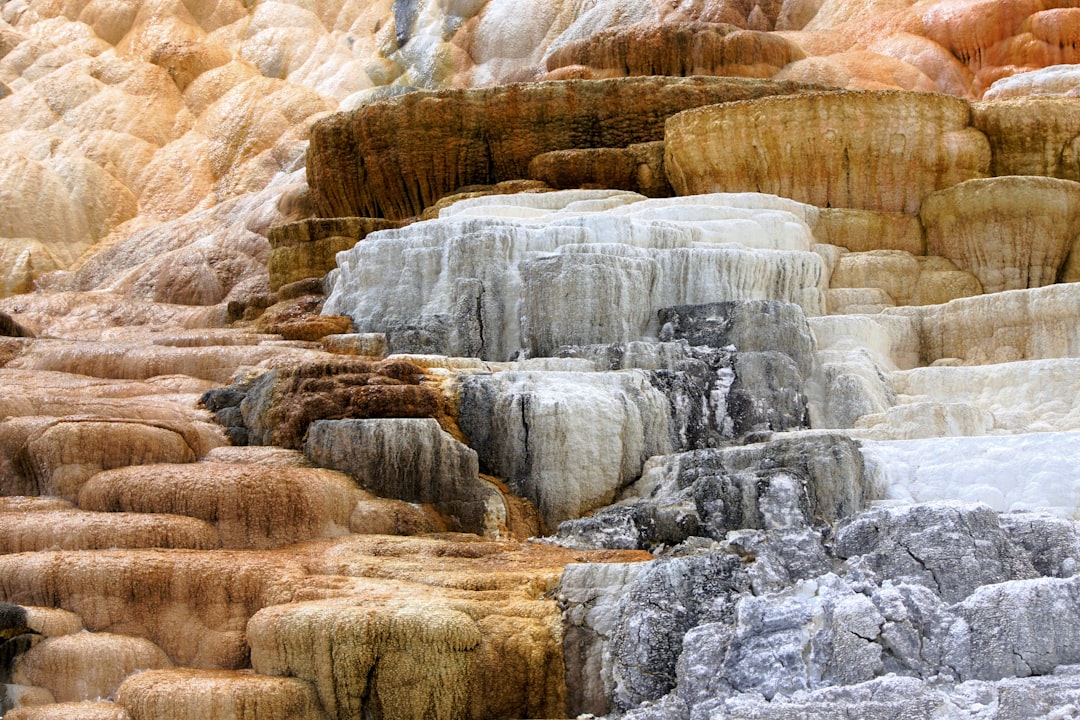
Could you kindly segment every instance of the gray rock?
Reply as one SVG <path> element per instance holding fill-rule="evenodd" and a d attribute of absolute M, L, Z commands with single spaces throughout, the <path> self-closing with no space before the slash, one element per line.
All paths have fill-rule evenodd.
<path fill-rule="evenodd" d="M 640 476 L 643 464 L 649 457 L 671 451 L 668 402 L 641 370 L 615 373 L 507 371 L 491 375 L 463 375 L 459 382 L 459 425 L 478 455 L 481 471 L 503 479 L 516 493 L 533 501 L 549 528 L 566 519 L 579 517 L 614 500 L 616 492 Z"/>
<path fill-rule="evenodd" d="M 435 419 L 409 419 L 319 420 L 310 426 L 304 448 L 305 455 L 316 465 L 342 471 L 353 477 L 365 489 L 377 495 L 413 502 L 431 504 L 457 522 L 461 531 L 484 533 L 490 506 L 501 506 L 501 498 L 496 491 L 478 477 L 479 469 L 476 453 L 443 431 Z"/>
<path fill-rule="evenodd" d="M 1042 578 L 1001 583 L 980 588 L 952 609 L 969 627 L 971 665 L 963 679 L 992 680 L 1013 676 L 1020 677 L 1050 674 L 1059 666 L 1080 664 L 1080 589 L 1080 576 L 1066 579 Z"/>
<path fill-rule="evenodd" d="M 676 665 L 683 650 L 683 638 L 690 629 L 704 623 L 730 624 L 734 619 L 734 597 L 747 589 L 749 584 L 740 559 L 731 555 L 715 554 L 655 561 L 636 581 L 620 602 L 618 618 L 611 636 L 610 651 L 612 656 L 613 700 L 615 707 L 626 711 L 646 701 L 659 699 L 674 687 L 676 680 Z"/>
<path fill-rule="evenodd" d="M 1069 577 L 1080 571 L 1080 529 L 1075 521 L 1043 514 L 1029 513 L 1010 513 L 999 515 L 999 523 L 1010 539 L 1028 553 L 1033 566 L 1040 575 L 1054 577 Z"/>
<path fill-rule="evenodd" d="M 741 352 L 777 352 L 785 354 L 793 360 L 803 378 L 808 378 L 812 372 L 814 341 L 803 311 L 798 305 L 771 300 L 755 300 L 677 306 L 659 310 L 661 340 L 684 339 L 691 345 L 701 345 L 722 348 L 730 345 Z"/>
<path fill-rule="evenodd" d="M 862 514 L 837 531 L 835 550 L 837 557 L 848 559 L 848 565 L 855 574 L 879 583 L 886 579 L 926 585 L 948 603 L 958 602 L 983 585 L 1038 576 L 1027 554 L 1011 541 L 999 524 L 997 514 L 985 505 L 966 506 L 944 503 L 928 503 L 917 505 L 873 510 Z"/>

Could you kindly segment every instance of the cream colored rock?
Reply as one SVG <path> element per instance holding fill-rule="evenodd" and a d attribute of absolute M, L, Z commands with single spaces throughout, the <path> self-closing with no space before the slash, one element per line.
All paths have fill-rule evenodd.
<path fill-rule="evenodd" d="M 772 193 L 822 207 L 838 207 L 915 214 L 928 194 L 961 181 L 986 175 L 991 158 L 986 138 L 969 125 L 970 111 L 965 101 L 936 95 L 893 92 L 816 93 L 729 103 L 680 113 L 668 120 L 665 143 L 665 169 L 678 195 L 725 191 L 752 191 Z M 791 127 L 805 133 L 806 141 L 792 142 Z"/>
<path fill-rule="evenodd" d="M 1064 262 L 1080 238 L 1080 183 L 1044 177 L 1010 176 L 968 181 L 931 195 L 923 204 L 921 215 L 926 231 L 929 252 L 947 257 L 979 279 L 985 292 L 1039 287 L 1056 282 Z"/>
<path fill-rule="evenodd" d="M 902 404 L 891 407 L 884 413 L 863 415 L 856 422 L 854 427 L 867 432 L 855 434 L 879 440 L 903 440 L 950 436 L 975 436 L 987 434 L 994 423 L 990 414 L 970 404 L 958 403 L 919 402 Z"/>
<path fill-rule="evenodd" d="M 1002 78 L 994 82 L 982 97 L 986 101 L 1047 95 L 1072 97 L 1080 94 L 1080 71 L 1075 64 L 1051 66 Z"/>
<path fill-rule="evenodd" d="M 141 638 L 103 633 L 80 633 L 45 639 L 17 659 L 12 678 L 20 683 L 42 687 L 50 691 L 57 702 L 68 702 L 90 700 L 111 696 L 127 676 L 137 671 L 172 667 L 172 663 L 162 650 L 151 642 Z"/>
<path fill-rule="evenodd" d="M 913 308 L 891 308 L 884 311 L 884 315 L 910 318 L 917 328 L 921 360 L 925 365 L 945 358 L 957 358 L 967 365 L 978 365 L 1016 361 L 1074 357 L 1080 356 L 1080 336 L 1074 331 L 1080 319 L 1080 286 L 1070 283 L 1028 290 L 1017 290 L 954 300 L 946 304 Z"/>
<path fill-rule="evenodd" d="M 242 718 L 249 720 L 325 720 L 326 716 L 311 685 L 296 678 L 259 676 L 250 673 L 181 669 L 169 670 L 152 670 L 134 675 L 121 685 L 116 695 L 116 703 L 127 711 L 133 720 L 155 720 L 159 718 L 183 718 L 193 720 L 217 720 L 221 718 Z"/>
<path fill-rule="evenodd" d="M 1076 403 L 1080 363 L 1076 358 L 1034 360 L 968 367 L 926 367 L 891 373 L 890 379 L 902 403 L 938 402 L 943 403 L 961 403 L 978 409 L 991 418 L 992 423 L 985 431 L 990 434 L 1007 434 L 1066 431 L 1080 429 L 1080 404 Z"/>

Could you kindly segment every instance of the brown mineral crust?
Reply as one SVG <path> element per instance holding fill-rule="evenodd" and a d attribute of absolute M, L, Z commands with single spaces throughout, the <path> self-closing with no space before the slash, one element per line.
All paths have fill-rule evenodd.
<path fill-rule="evenodd" d="M 115 701 L 128 712 L 133 720 L 159 720 L 163 718 L 183 718 L 187 720 L 219 720 L 223 718 L 240 718 L 250 720 L 326 720 L 316 693 L 309 683 L 290 677 L 272 677 L 244 672 L 179 669 L 153 670 L 133 675 L 120 686 Z"/>
<path fill-rule="evenodd" d="M 678 196 L 717 192 L 765 192 L 827 208 L 837 207 L 916 214 L 925 195 L 965 180 L 985 176 L 990 162 L 990 150 L 985 136 L 970 126 L 970 106 L 966 101 L 942 95 L 894 91 L 876 92 L 859 91 L 814 93 L 727 103 L 683 112 L 667 120 L 665 170 Z"/>
<path fill-rule="evenodd" d="M 691 22 L 654 25 L 630 25 L 607 29 L 561 47 L 546 58 L 548 72 L 569 66 L 588 68 L 594 78 L 633 76 L 720 76 L 769 78 L 786 65 L 805 56 L 799 48 L 784 37 L 769 33 L 742 29 L 734 25 L 716 23 Z"/>
<path fill-rule="evenodd" d="M 482 89 L 413 93 L 324 118 L 313 126 L 307 161 L 308 180 L 316 213 L 325 217 L 384 217 L 398 220 L 418 216 L 427 207 L 461 187 L 528 177 L 528 162 L 539 153 L 573 148 L 618 147 L 663 139 L 665 118 L 681 110 L 719 102 L 806 91 L 808 85 L 728 78 L 649 78 L 534 83 Z"/>
<path fill-rule="evenodd" d="M 162 650 L 146 639 L 105 633 L 76 633 L 48 639 L 36 644 L 17 660 L 13 678 L 17 683 L 47 688 L 58 702 L 84 701 L 112 696 L 126 676 L 136 671 L 154 668 L 171 668 L 172 663 Z"/>
<path fill-rule="evenodd" d="M 315 218 L 272 227 L 268 236 L 271 247 L 269 258 L 270 289 L 275 292 L 285 285 L 308 278 L 321 278 L 336 266 L 335 256 L 338 252 L 350 249 L 370 233 L 379 230 L 399 227 L 402 223 L 372 218 Z"/>
<path fill-rule="evenodd" d="M 218 533 L 213 526 L 191 517 L 112 512 L 41 511 L 21 514 L 11 512 L 0 514 L 0 553 L 17 553 L 51 549 L 72 550 L 89 550 L 119 548 L 184 548 L 206 550 L 220 547 Z"/>
<path fill-rule="evenodd" d="M 536 156 L 529 164 L 529 175 L 555 189 L 597 188 L 608 189 L 621 189 L 640 193 L 649 197 L 670 197 L 673 192 L 663 172 L 663 142 L 634 144 L 625 148 L 591 148 L 554 151 Z"/>
<path fill-rule="evenodd" d="M 88 631 L 145 637 L 161 647 L 174 663 L 184 666 L 232 669 L 248 667 L 248 650 L 243 631 L 249 617 L 261 607 L 289 601 L 310 584 L 303 569 L 286 554 L 251 551 L 152 550 L 112 550 L 48 551 L 0 556 L 0 596 L 8 601 L 66 609 L 79 615 Z"/>
<path fill-rule="evenodd" d="M 312 571 L 356 577 L 350 596 L 264 608 L 247 624 L 253 665 L 258 673 L 295 675 L 313 682 L 330 717 L 344 719 L 377 709 L 381 717 L 400 719 L 419 717 L 560 717 L 565 713 L 560 612 L 553 601 L 539 599 L 556 584 L 567 561 L 630 562 L 651 557 L 641 552 L 577 553 L 546 545 L 485 541 L 469 536 L 449 536 L 441 539 L 401 538 L 350 538 L 334 542 L 332 552 L 324 552 L 325 541 L 305 545 Z"/>
<path fill-rule="evenodd" d="M 89 701 L 85 702 L 57 703 L 35 706 L 25 706 L 9 710 L 4 716 L 9 720 L 131 720 L 131 717 L 125 709 L 111 702 L 101 701 Z"/>
<path fill-rule="evenodd" d="M 367 361 L 336 355 L 332 361 L 305 363 L 279 370 L 267 384 L 266 392 L 244 401 L 245 424 L 261 443 L 299 450 L 309 425 L 316 420 L 356 418 L 441 418 L 449 415 L 445 396 L 441 391 L 423 383 L 423 369 L 403 360 Z"/>
<path fill-rule="evenodd" d="M 988 137 L 992 151 L 991 174 L 996 176 L 1015 175 L 1038 175 L 1080 181 L 1080 98 L 1048 97 L 1031 97 L 977 103 L 973 104 L 973 124 Z"/>
<path fill-rule="evenodd" d="M 365 496 L 348 477 L 332 471 L 310 468 L 287 468 L 202 462 L 194 464 L 137 466 L 98 473 L 85 484 L 79 494 L 79 507 L 104 513 L 165 513 L 195 518 L 215 526 L 225 548 L 266 549 L 310 539 L 344 534 L 348 530 L 353 506 Z"/>

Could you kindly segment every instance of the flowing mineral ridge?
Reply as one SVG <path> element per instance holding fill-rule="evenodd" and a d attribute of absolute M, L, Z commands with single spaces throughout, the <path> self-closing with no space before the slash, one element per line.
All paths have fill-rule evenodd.
<path fill-rule="evenodd" d="M 0 0 L 0 713 L 12 720 L 468 720 L 595 717 L 630 720 L 1057 719 L 1080 717 L 1080 63 L 1079 0 Z"/>

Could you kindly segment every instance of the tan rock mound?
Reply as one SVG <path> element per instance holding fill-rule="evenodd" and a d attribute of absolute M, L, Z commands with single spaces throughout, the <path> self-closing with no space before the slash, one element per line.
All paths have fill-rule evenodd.
<path fill-rule="evenodd" d="M 42 640 L 17 660 L 12 677 L 18 683 L 46 688 L 52 693 L 57 703 L 90 700 L 111 696 L 127 676 L 139 670 L 172 667 L 172 663 L 162 650 L 151 642 L 141 638 L 103 633 L 80 633 Z"/>
<path fill-rule="evenodd" d="M 58 703 L 29 707 L 21 707 L 10 710 L 4 716 L 10 720 L 131 720 L 131 717 L 125 709 L 111 702 L 89 702 Z"/>
<path fill-rule="evenodd" d="M 813 228 L 815 241 L 838 246 L 857 253 L 878 250 L 897 250 L 920 256 L 925 254 L 926 244 L 922 225 L 918 218 L 902 213 L 884 213 L 846 208 L 823 209 L 819 212 L 817 224 Z"/>
<path fill-rule="evenodd" d="M 326 720 L 317 696 L 310 684 L 295 678 L 262 676 L 249 673 L 182 669 L 169 670 L 153 670 L 135 675 L 121 686 L 116 697 L 117 704 L 127 710 L 133 720 L 155 720 L 161 718 L 184 718 L 188 720 L 218 720 L 222 718 L 243 718 L 247 720 Z"/>
<path fill-rule="evenodd" d="M 794 92 L 805 89 L 796 84 L 716 78 L 675 79 L 629 78 L 597 81 L 574 81 L 505 86 L 489 89 L 410 94 L 325 118 L 313 126 L 307 164 L 308 180 L 316 214 L 325 217 L 357 216 L 402 219 L 420 215 L 424 208 L 464 186 L 527 178 L 530 159 L 544 152 L 574 148 L 617 147 L 663 139 L 663 120 L 680 110 L 723 101 Z"/>
<path fill-rule="evenodd" d="M 918 257 L 902 251 L 892 250 L 842 254 L 831 277 L 830 288 L 837 289 L 873 288 L 883 291 L 887 297 L 880 302 L 886 305 L 930 305 L 942 303 L 957 298 L 981 294 L 984 290 L 976 277 L 960 269 L 946 258 L 935 256 Z M 832 312 L 840 308 L 830 305 Z"/>
<path fill-rule="evenodd" d="M 560 616 L 551 602 L 486 603 L 447 598 L 406 585 L 385 588 L 362 601 L 327 601 L 271 607 L 253 616 L 248 628 L 254 668 L 261 673 L 298 676 L 313 684 L 329 716 L 343 720 L 369 713 L 392 720 L 415 718 L 557 717 L 564 713 Z"/>
<path fill-rule="evenodd" d="M 827 208 L 839 207 L 916 214 L 925 195 L 964 180 L 985 176 L 991 159 L 986 137 L 969 125 L 970 109 L 965 101 L 940 95 L 894 92 L 838 92 L 767 98 L 722 104 L 681 113 L 667 121 L 665 171 L 678 195 L 747 191 L 771 193 Z"/>
<path fill-rule="evenodd" d="M 363 495 L 349 478 L 336 472 L 311 468 L 285 468 L 201 462 L 188 465 L 157 465 L 124 468 L 96 474 L 79 492 L 79 507 L 104 513 L 166 513 L 200 519 L 216 527 L 224 548 L 270 548 L 314 538 L 347 534 L 353 508 Z"/>
<path fill-rule="evenodd" d="M 655 25 L 633 25 L 611 28 L 563 46 L 548 55 L 546 61 L 547 79 L 560 79 L 560 69 L 572 71 L 577 78 L 594 78 L 636 76 L 721 76 L 769 78 L 786 65 L 805 56 L 797 46 L 782 36 L 716 23 L 690 22 Z"/>
<path fill-rule="evenodd" d="M 973 124 L 988 137 L 992 152 L 991 173 L 996 176 L 1013 175 L 1038 175 L 1080 181 L 1080 98 L 1032 97 L 973 104 Z"/>
<path fill-rule="evenodd" d="M 597 148 L 555 151 L 536 156 L 529 164 L 529 176 L 555 189 L 600 188 L 620 189 L 639 193 L 648 197 L 671 197 L 673 191 L 664 174 L 663 167 L 664 146 L 662 142 L 633 144 L 625 148 Z"/>
<path fill-rule="evenodd" d="M 269 259 L 270 289 L 276 292 L 284 285 L 308 278 L 321 278 L 336 266 L 336 253 L 350 248 L 373 231 L 398 227 L 401 223 L 369 218 L 335 218 L 305 220 L 278 226 L 271 229 L 268 237 L 271 248 Z"/>
<path fill-rule="evenodd" d="M 13 494 L 53 495 L 73 501 L 84 482 L 97 472 L 112 468 L 161 462 L 194 462 L 197 455 L 183 434 L 169 428 L 134 422 L 83 420 L 51 420 L 42 428 L 33 428 L 17 453 L 14 464 L 24 472 L 22 478 L 5 478 L 10 485 L 13 481 L 17 485 Z M 25 492 L 24 483 L 31 488 L 32 492 Z"/>
<path fill-rule="evenodd" d="M 968 181 L 930 195 L 923 204 L 921 217 L 926 230 L 929 251 L 953 260 L 960 268 L 970 271 L 978 278 L 986 292 L 1039 287 L 1057 282 L 1060 271 L 1074 246 L 1080 248 L 1080 183 L 1044 177 L 1009 176 Z"/>
<path fill-rule="evenodd" d="M 1068 283 L 1027 290 L 1017 290 L 954 300 L 946 304 L 915 308 L 897 308 L 884 311 L 889 315 L 896 314 L 914 319 L 919 338 L 921 364 L 930 364 L 938 360 L 956 359 L 956 364 L 977 365 L 1006 362 L 1080 356 L 1080 337 L 1075 330 L 1080 322 L 1080 285 Z"/>
<path fill-rule="evenodd" d="M 251 444 L 264 444 L 299 449 L 310 422 L 323 419 L 398 417 L 422 417 L 449 418 L 449 407 L 442 391 L 424 382 L 424 370 L 404 360 L 369 361 L 338 356 L 332 360 L 294 364 L 266 373 L 248 392 L 240 407 Z"/>
<path fill-rule="evenodd" d="M 112 512 L 42 511 L 21 515 L 13 513 L 0 513 L 0 553 L 16 553 L 51 549 L 84 550 L 119 548 L 173 548 L 212 549 L 220 546 L 217 531 L 210 525 L 197 519 L 175 515 L 148 515 Z"/>

